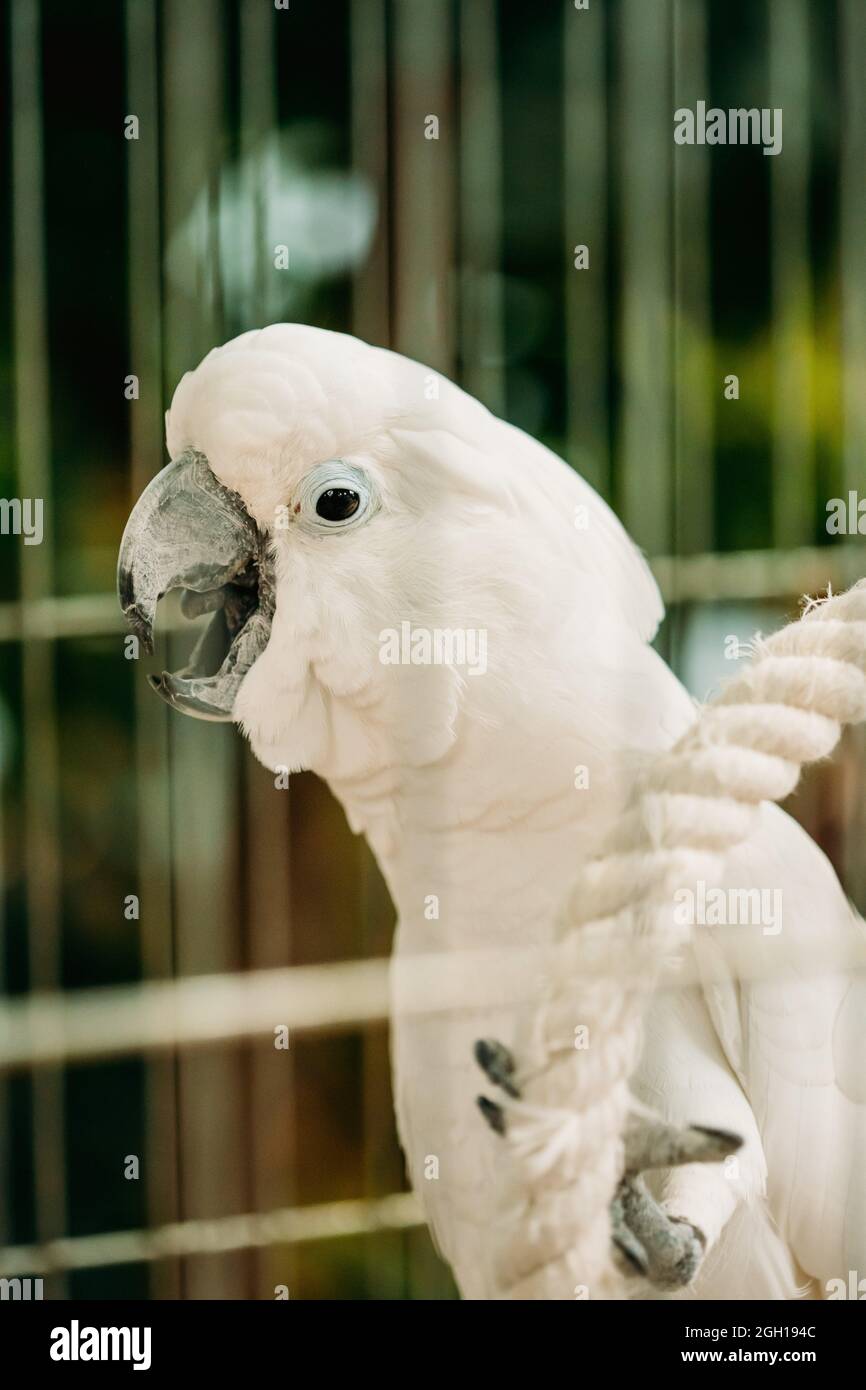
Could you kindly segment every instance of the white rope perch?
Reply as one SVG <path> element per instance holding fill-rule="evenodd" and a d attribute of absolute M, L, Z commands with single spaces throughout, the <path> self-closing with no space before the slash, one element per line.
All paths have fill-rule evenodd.
<path fill-rule="evenodd" d="M 496 1275 L 503 1298 L 574 1299 L 578 1288 L 588 1288 L 591 1299 L 624 1297 L 625 1284 L 612 1263 L 609 1207 L 623 1172 L 623 1131 L 634 1104 L 628 1085 L 640 1055 L 642 1018 L 666 959 L 689 940 L 690 926 L 679 924 L 671 910 L 674 892 L 684 884 L 719 881 L 728 852 L 752 834 L 761 802 L 781 800 L 795 788 L 803 766 L 830 754 L 844 726 L 866 719 L 866 579 L 844 594 L 807 604 L 800 620 L 754 645 L 753 659 L 700 714 L 698 720 L 670 750 L 653 762 L 639 784 L 633 811 L 616 826 L 600 855 L 583 867 L 557 921 L 561 966 L 550 972 L 547 998 L 534 1016 L 532 1035 L 519 1040 L 515 1048 L 523 1099 L 509 1108 L 506 1138 L 510 1158 L 499 1226 L 504 1232 L 496 1253 Z M 574 1049 L 574 1022 L 587 1025 L 593 1045 L 583 1051 Z M 629 964 L 618 979 L 617 965 Z"/>

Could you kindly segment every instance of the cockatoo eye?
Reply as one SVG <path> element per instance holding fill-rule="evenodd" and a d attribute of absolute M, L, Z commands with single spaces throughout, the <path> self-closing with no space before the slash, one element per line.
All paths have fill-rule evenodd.
<path fill-rule="evenodd" d="M 329 488 L 319 495 L 316 504 L 316 514 L 329 522 L 339 522 L 348 520 L 358 509 L 360 502 L 359 494 L 354 490 L 347 488 Z"/>
<path fill-rule="evenodd" d="M 331 460 L 315 467 L 301 483 L 292 511 L 308 529 L 319 534 L 356 525 L 362 520 L 373 514 L 378 500 L 372 481 L 360 467 L 342 460 Z"/>

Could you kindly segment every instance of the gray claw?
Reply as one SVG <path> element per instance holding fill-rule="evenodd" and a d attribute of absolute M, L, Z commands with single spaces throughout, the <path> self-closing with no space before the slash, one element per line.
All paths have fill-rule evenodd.
<path fill-rule="evenodd" d="M 498 1086 L 513 1098 L 519 1099 L 520 1093 L 513 1080 L 515 1065 L 513 1055 L 503 1044 L 493 1039 L 480 1039 L 475 1043 L 474 1050 L 475 1059 L 490 1081 Z"/>
<path fill-rule="evenodd" d="M 482 1095 L 477 1098 L 477 1104 L 484 1118 L 492 1130 L 500 1136 L 504 1136 L 506 1131 L 505 1112 L 501 1106 Z"/>

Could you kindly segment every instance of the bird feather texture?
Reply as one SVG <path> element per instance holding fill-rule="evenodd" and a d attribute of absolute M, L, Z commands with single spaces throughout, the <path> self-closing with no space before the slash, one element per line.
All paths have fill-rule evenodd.
<path fill-rule="evenodd" d="M 696 717 L 692 700 L 650 644 L 663 613 L 659 592 L 643 558 L 609 507 L 562 460 L 427 367 L 353 338 L 300 325 L 275 325 L 219 347 L 179 383 L 167 420 L 168 451 L 198 450 L 271 538 L 277 581 L 271 641 L 242 684 L 233 714 L 266 767 L 312 768 L 332 786 L 354 830 L 368 836 L 398 910 L 396 957 L 544 944 L 578 867 L 628 806 L 640 769 L 677 739 Z M 722 930 L 696 929 L 691 962 L 702 983 L 681 984 L 673 966 L 646 1021 L 644 1056 L 633 1086 L 639 1099 L 676 1122 L 732 1129 L 745 1138 L 735 1175 L 689 1166 L 662 1177 L 659 1191 L 671 1211 L 703 1222 L 715 1243 L 688 1297 L 786 1298 L 866 1266 L 866 994 L 862 974 L 793 966 L 777 943 L 832 939 L 851 926 L 852 910 L 827 859 L 800 827 L 777 806 L 763 807 L 756 834 L 728 857 L 726 885 L 782 889 L 785 921 L 778 937 L 743 924 L 760 970 L 746 979 L 731 971 Z M 496 1297 L 493 1258 L 504 1177 L 501 1151 L 474 1105 L 479 1083 L 472 1044 L 483 1036 L 514 1044 L 534 1004 L 415 1016 L 404 1012 L 395 986 L 393 1025 L 394 1088 L 401 1141 L 435 1238 L 467 1298 Z M 368 521 L 331 536 L 291 524 L 293 502 L 308 471 L 331 458 L 349 461 L 370 476 L 380 504 Z M 456 665 L 383 664 L 382 633 L 408 622 L 415 628 L 484 631 L 487 669 L 474 675 Z M 285 530 L 273 524 L 281 507 L 291 518 Z M 588 786 L 575 786 L 577 768 L 588 770 Z M 579 1181 L 562 1202 L 580 1203 Z"/>

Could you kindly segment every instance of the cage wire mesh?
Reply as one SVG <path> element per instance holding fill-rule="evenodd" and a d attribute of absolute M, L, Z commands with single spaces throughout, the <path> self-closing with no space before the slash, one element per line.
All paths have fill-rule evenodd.
<path fill-rule="evenodd" d="M 0 152 L 2 274 L 13 292 L 3 313 L 0 456 L 6 495 L 44 499 L 44 543 L 5 550 L 0 609 L 3 750 L 0 1275 L 44 1274 L 46 1296 L 259 1297 L 447 1298 L 456 1292 L 406 1187 L 389 1094 L 386 963 L 394 917 L 377 867 L 322 784 L 304 773 L 279 792 L 232 729 L 172 718 L 125 655 L 112 578 L 117 541 L 129 506 L 164 462 L 163 413 L 179 377 L 216 344 L 262 322 L 296 319 L 348 331 L 422 360 L 561 453 L 610 501 L 649 557 L 670 608 L 661 650 L 698 697 L 723 674 L 722 638 L 779 625 L 804 593 L 843 587 L 866 572 L 862 540 L 826 535 L 824 499 L 858 488 L 866 443 L 865 8 L 858 0 L 712 4 L 699 0 L 515 6 L 490 0 L 296 0 L 284 9 L 258 0 L 95 0 L 84 9 L 42 0 L 9 0 L 0 45 L 10 119 Z M 862 736 L 849 733 L 840 758 L 811 777 L 792 809 L 832 858 L 852 899 L 866 906 Z M 711 94 L 719 105 L 783 107 L 786 156 L 674 145 L 670 116 Z M 163 642 L 179 655 L 182 620 L 175 612 Z M 721 390 L 730 373 L 743 383 L 735 408 Z M 288 1026 L 291 1047 L 274 1048 L 274 1028 Z M 578 247 L 589 247 L 591 274 L 576 268 Z"/>

